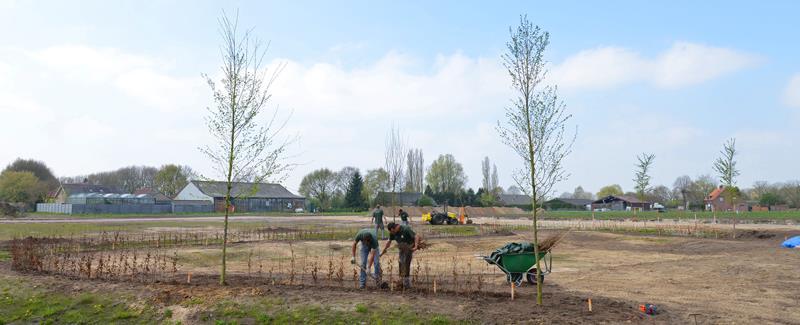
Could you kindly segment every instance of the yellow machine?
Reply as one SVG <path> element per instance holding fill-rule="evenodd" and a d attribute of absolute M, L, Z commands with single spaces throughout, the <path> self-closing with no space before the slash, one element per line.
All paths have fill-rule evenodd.
<path fill-rule="evenodd" d="M 458 214 L 451 212 L 447 212 L 445 213 L 434 211 L 430 213 L 422 214 L 422 222 L 427 222 L 433 225 L 441 225 L 446 224 L 450 225 L 459 224 L 471 224 L 473 221 L 469 220 L 464 207 L 461 207 Z"/>
<path fill-rule="evenodd" d="M 437 225 L 448 224 L 450 225 L 455 224 L 459 224 L 458 219 L 456 214 L 451 212 L 444 213 L 435 211 L 430 213 L 424 214 L 422 216 L 422 222 L 428 222 L 433 225 Z"/>

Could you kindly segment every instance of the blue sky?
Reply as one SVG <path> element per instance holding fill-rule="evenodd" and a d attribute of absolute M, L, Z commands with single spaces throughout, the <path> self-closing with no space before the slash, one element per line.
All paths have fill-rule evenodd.
<path fill-rule="evenodd" d="M 790 1 L 769 3 L 718 1 L 610 1 L 600 4 L 573 1 L 488 3 L 484 2 L 304 2 L 124 1 L 36 2 L 0 0 L 0 115 L 5 149 L 0 154 L 0 165 L 20 156 L 44 160 L 60 175 L 82 174 L 137 164 L 183 163 L 211 175 L 209 166 L 196 148 L 209 140 L 201 119 L 211 96 L 199 73 L 215 73 L 219 64 L 217 20 L 223 9 L 233 13 L 239 10 L 241 24 L 272 44 L 266 60 L 288 64 L 274 88 L 274 103 L 284 112 L 293 111 L 289 130 L 302 136 L 294 150 L 301 164 L 285 181 L 292 190 L 310 170 L 323 167 L 337 169 L 351 164 L 364 170 L 382 165 L 384 129 L 397 122 L 413 147 L 423 148 L 427 164 L 440 154 L 451 153 L 465 166 L 472 188 L 480 184 L 480 159 L 488 155 L 499 168 L 502 186 L 512 185 L 511 172 L 520 163 L 510 150 L 501 144 L 494 129 L 509 98 L 508 79 L 499 63 L 509 29 L 524 14 L 551 34 L 549 82 L 557 84 L 579 131 L 573 153 L 564 164 L 573 176 L 558 186 L 558 191 L 570 191 L 579 184 L 591 192 L 613 182 L 631 190 L 635 155 L 646 151 L 657 154 L 653 182 L 670 186 L 677 176 L 712 173 L 711 165 L 726 138 L 737 137 L 742 173 L 738 184 L 746 187 L 759 179 L 774 182 L 800 178 L 794 168 L 800 160 L 797 125 L 800 120 L 800 46 L 798 39 L 800 3 Z M 21 134 L 26 134 L 25 141 L 7 141 Z"/>

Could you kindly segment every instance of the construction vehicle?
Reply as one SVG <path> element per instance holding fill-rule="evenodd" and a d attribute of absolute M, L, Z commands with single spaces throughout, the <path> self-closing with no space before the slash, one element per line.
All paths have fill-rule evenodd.
<path fill-rule="evenodd" d="M 451 212 L 447 212 L 447 208 L 445 205 L 445 212 L 439 212 L 435 210 L 430 213 L 422 214 L 422 222 L 427 222 L 433 225 L 441 225 L 448 224 L 446 225 L 465 224 L 470 224 L 473 222 L 467 216 L 465 208 L 461 207 L 458 214 Z"/>

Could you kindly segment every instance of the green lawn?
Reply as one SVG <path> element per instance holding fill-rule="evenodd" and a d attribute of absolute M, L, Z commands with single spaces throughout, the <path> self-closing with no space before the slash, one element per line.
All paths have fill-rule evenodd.
<path fill-rule="evenodd" d="M 405 307 L 385 306 L 370 306 L 358 304 L 349 310 L 340 308 L 333 309 L 328 307 L 313 305 L 307 305 L 295 307 L 286 306 L 280 299 L 272 298 L 261 298 L 243 302 L 224 301 L 217 304 L 212 308 L 202 313 L 201 321 L 218 324 L 362 324 L 450 324 L 456 322 L 444 316 L 438 315 L 421 315 Z M 464 323 L 462 320 L 457 323 Z"/>
<path fill-rule="evenodd" d="M 28 280 L 9 275 L 0 275 L 0 324 L 34 323 L 43 324 L 174 324 L 172 311 L 168 307 L 155 305 L 124 294 L 106 292 L 73 294 L 49 290 L 46 286 L 37 287 Z M 197 320 L 205 324 L 441 324 L 462 323 L 465 321 L 455 321 L 445 316 L 421 314 L 404 306 L 385 305 L 373 306 L 358 304 L 348 308 L 336 307 L 314 304 L 290 304 L 282 297 L 270 296 L 229 298 L 219 301 L 209 301 L 196 297 L 185 301 L 180 305 L 199 308 Z M 348 301 L 336 301 L 336 304 L 348 304 Z"/>
<path fill-rule="evenodd" d="M 144 324 L 161 322 L 163 317 L 157 311 L 145 304 L 135 308 L 129 305 L 124 298 L 117 295 L 87 294 L 70 294 L 50 292 L 43 288 L 34 288 L 34 283 L 21 282 L 18 278 L 0 276 L 0 324 L 25 323 L 58 324 Z"/>
<path fill-rule="evenodd" d="M 205 213 L 177 213 L 155 214 L 75 214 L 71 215 L 33 212 L 26 215 L 30 218 L 47 219 L 114 219 L 137 218 L 166 218 L 183 217 L 187 218 L 194 217 L 221 217 L 225 215 L 219 212 Z M 281 212 L 268 212 L 236 213 L 231 216 L 253 216 L 276 217 L 307 216 L 367 216 L 368 212 L 344 212 L 339 211 L 335 212 L 325 212 L 321 214 Z"/>

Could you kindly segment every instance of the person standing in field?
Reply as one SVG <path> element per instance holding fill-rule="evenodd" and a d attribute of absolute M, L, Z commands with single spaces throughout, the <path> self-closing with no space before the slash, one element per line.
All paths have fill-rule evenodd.
<path fill-rule="evenodd" d="M 384 227 L 383 218 L 384 213 L 380 205 L 377 205 L 372 215 L 372 221 L 374 222 L 375 226 L 375 232 L 377 236 L 378 230 L 380 230 L 381 236 L 381 240 L 385 239 L 385 231 Z"/>
<path fill-rule="evenodd" d="M 409 221 L 409 216 L 407 212 L 402 209 L 399 209 L 399 215 L 401 219 L 401 224 L 410 227 L 411 225 Z"/>
<path fill-rule="evenodd" d="M 361 269 L 359 279 L 359 288 L 364 289 L 366 285 L 367 273 L 374 264 L 374 271 L 373 276 L 376 282 L 376 285 L 380 285 L 381 273 L 380 263 L 379 261 L 380 255 L 378 254 L 379 248 L 379 244 L 376 232 L 368 227 L 357 232 L 352 247 L 352 255 L 351 264 L 356 264 L 356 248 L 359 243 L 361 243 L 360 255 L 361 260 L 360 261 Z"/>
<path fill-rule="evenodd" d="M 421 240 L 421 236 L 416 234 L 411 228 L 410 226 L 400 225 L 392 222 L 388 224 L 388 229 L 390 233 L 390 237 L 381 253 L 382 256 L 391 246 L 392 240 L 397 241 L 399 252 L 399 272 L 403 282 L 403 287 L 407 289 L 411 288 L 410 271 L 413 254 L 419 248 L 419 244 Z"/>

